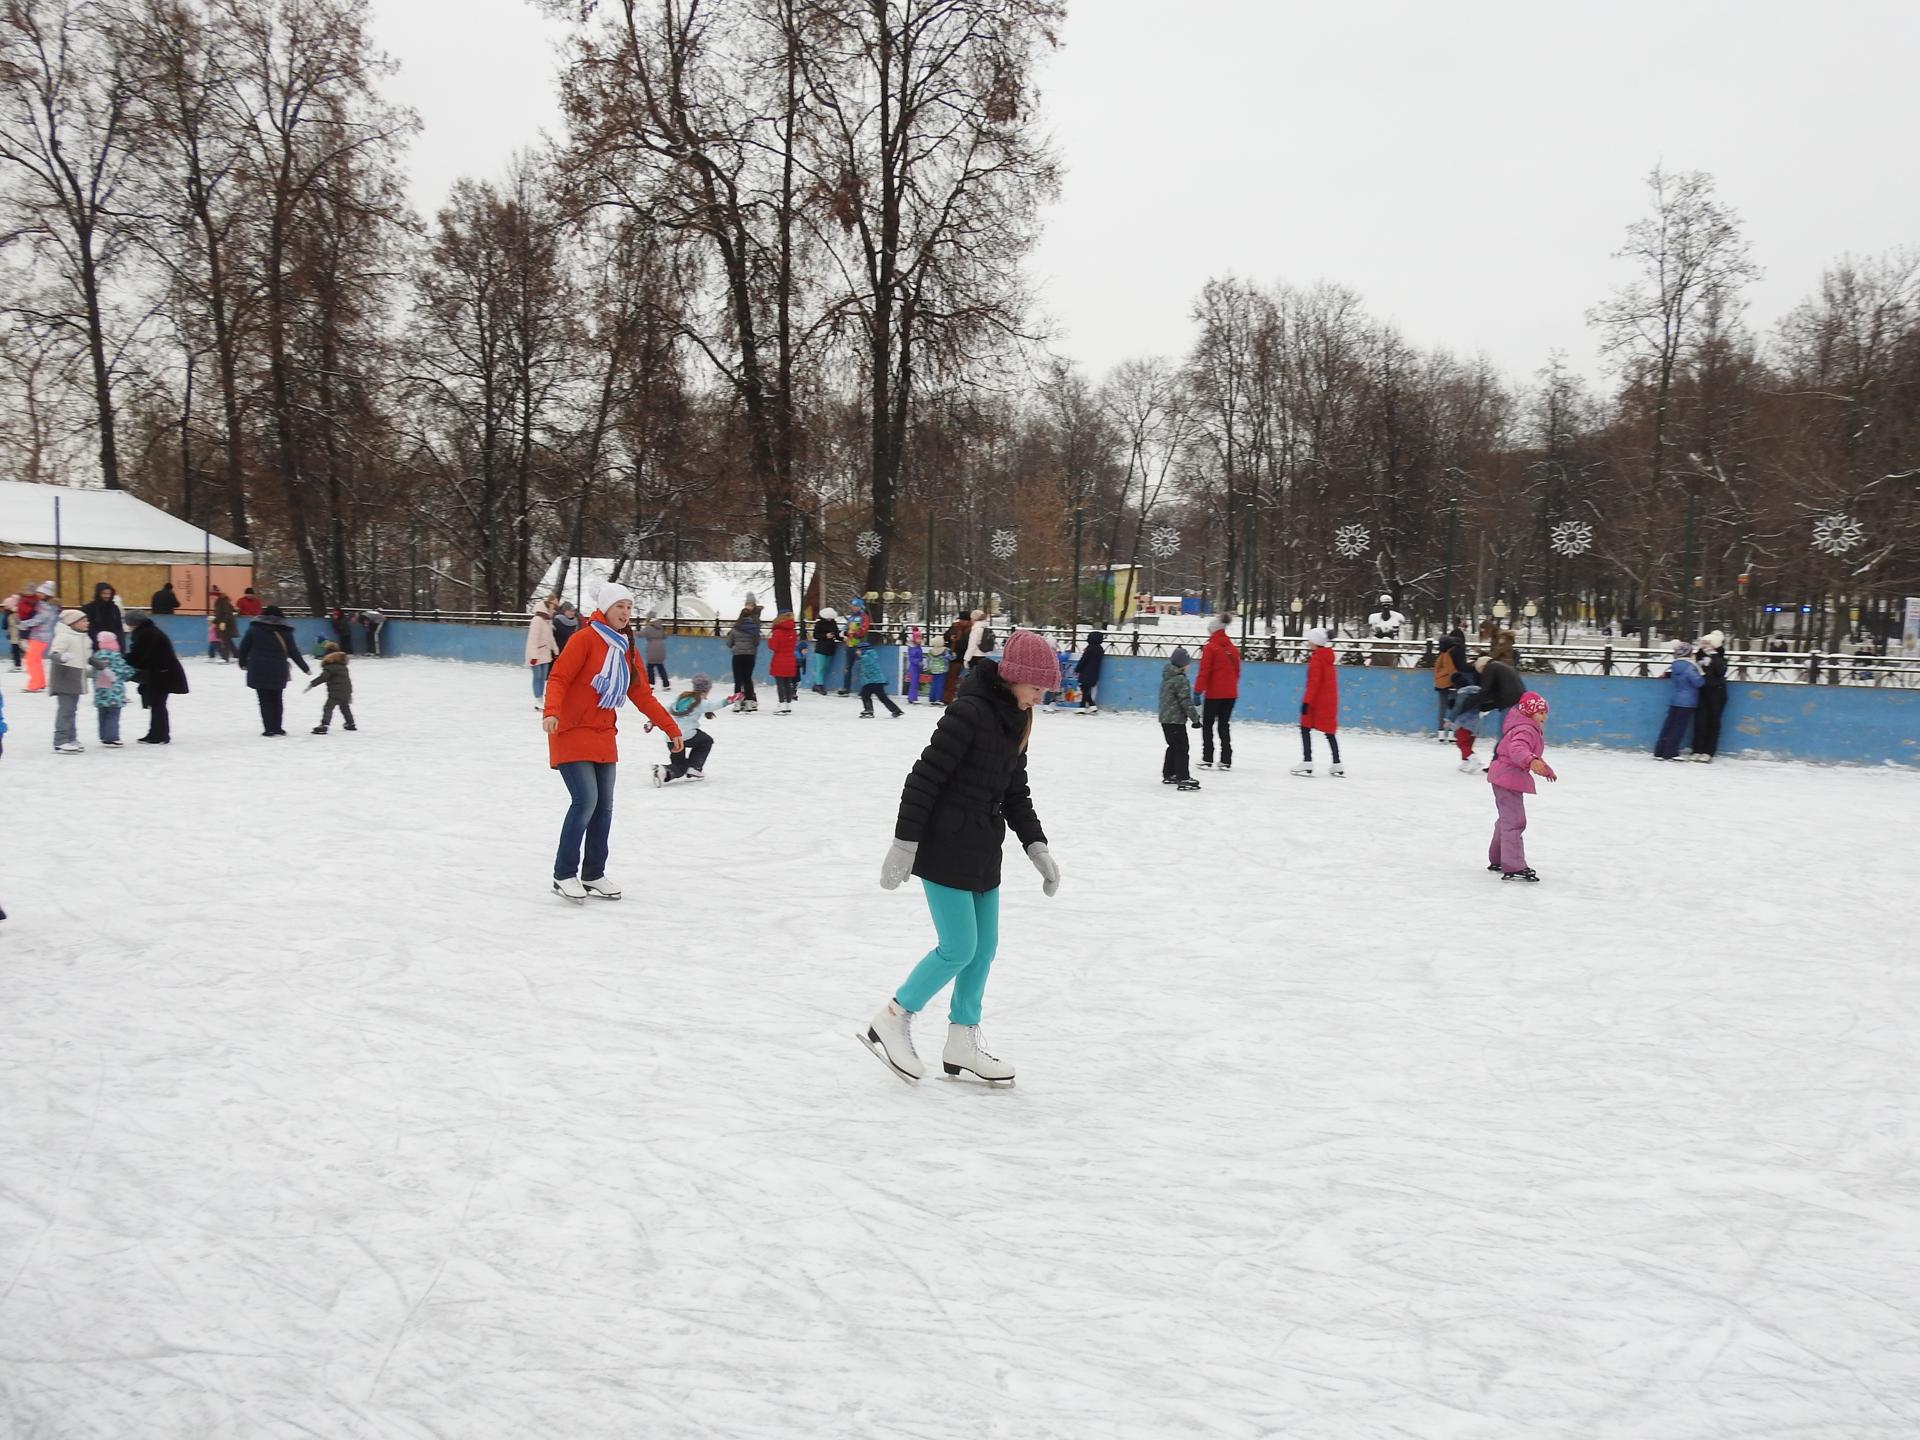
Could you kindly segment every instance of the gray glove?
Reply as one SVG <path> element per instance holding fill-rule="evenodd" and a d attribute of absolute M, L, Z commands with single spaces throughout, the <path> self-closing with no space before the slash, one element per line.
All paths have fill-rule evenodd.
<path fill-rule="evenodd" d="M 910 875 L 918 847 L 918 842 L 908 842 L 895 838 L 883 862 L 880 884 L 885 889 L 890 891 L 899 887 Z"/>
<path fill-rule="evenodd" d="M 1061 880 L 1061 869 L 1051 855 L 1046 842 L 1036 841 L 1026 847 L 1026 852 L 1030 860 L 1043 879 L 1043 893 L 1048 897 L 1055 896 Z"/>

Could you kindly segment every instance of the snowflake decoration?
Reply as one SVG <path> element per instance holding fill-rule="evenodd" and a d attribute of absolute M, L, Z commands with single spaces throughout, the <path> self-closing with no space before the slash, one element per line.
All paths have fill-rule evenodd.
<path fill-rule="evenodd" d="M 1836 512 L 1820 518 L 1813 525 L 1813 548 L 1833 556 L 1841 556 L 1863 542 L 1865 537 L 1862 527 L 1847 514 Z"/>
<path fill-rule="evenodd" d="M 1590 549 L 1593 542 L 1593 528 L 1587 521 L 1567 520 L 1554 525 L 1551 531 L 1551 545 L 1554 551 L 1565 557 L 1577 557 Z"/>
<path fill-rule="evenodd" d="M 1005 528 L 995 530 L 990 538 L 989 548 L 996 557 L 1003 561 L 1011 559 L 1017 551 L 1017 538 L 1014 531 Z"/>
<path fill-rule="evenodd" d="M 628 532 L 622 539 L 620 545 L 620 552 L 624 556 L 637 558 L 648 544 L 649 537 L 637 529 Z"/>
<path fill-rule="evenodd" d="M 735 536 L 731 545 L 732 553 L 736 560 L 745 561 L 752 556 L 755 546 L 754 540 L 749 535 L 741 534 Z"/>
<path fill-rule="evenodd" d="M 1151 532 L 1149 543 L 1152 553 L 1159 558 L 1168 558 L 1177 553 L 1180 547 L 1180 538 L 1177 529 L 1170 525 L 1161 525 Z"/>
<path fill-rule="evenodd" d="M 879 554 L 882 547 L 881 537 L 874 531 L 868 530 L 860 532 L 855 541 L 855 547 L 861 556 L 870 560 Z"/>
<path fill-rule="evenodd" d="M 1366 527 L 1356 524 L 1339 526 L 1334 533 L 1334 545 L 1336 550 L 1342 557 L 1350 559 L 1356 558 L 1365 553 L 1370 545 L 1370 534 Z"/>

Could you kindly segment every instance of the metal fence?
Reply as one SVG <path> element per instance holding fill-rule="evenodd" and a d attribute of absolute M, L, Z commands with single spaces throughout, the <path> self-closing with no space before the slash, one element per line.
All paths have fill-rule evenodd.
<path fill-rule="evenodd" d="M 1920 689 L 1920 656 L 1763 650 L 1728 650 L 1729 680 L 1738 683 L 1826 684 Z M 1524 672 L 1582 675 L 1658 677 L 1672 660 L 1671 648 L 1589 643 L 1542 644 L 1520 646 L 1520 669 Z M 1340 663 L 1395 668 L 1432 668 L 1436 654 L 1435 642 L 1340 638 L 1333 644 Z M 1113 627 L 1105 630 L 1109 655 L 1164 658 L 1181 645 L 1196 657 L 1206 633 L 1181 634 L 1135 627 Z M 385 619 L 518 628 L 529 623 L 526 612 L 433 609 L 414 612 L 384 611 Z M 1305 663 L 1311 646 L 1300 636 L 1254 634 L 1237 643 L 1248 662 Z M 733 623 L 730 617 L 655 618 L 670 635 L 720 638 Z M 905 643 L 909 626 L 886 624 L 876 634 L 885 643 Z M 1066 631 L 1041 629 L 1057 642 L 1065 642 Z M 995 629 L 1002 637 L 1010 627 L 996 620 Z M 349 621 L 359 616 L 359 608 L 344 609 Z M 1094 626 L 1080 626 L 1082 640 Z"/>

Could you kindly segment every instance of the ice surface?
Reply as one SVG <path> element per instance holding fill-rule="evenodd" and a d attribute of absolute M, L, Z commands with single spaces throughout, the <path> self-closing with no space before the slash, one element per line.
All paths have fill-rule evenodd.
<path fill-rule="evenodd" d="M 287 740 L 263 740 L 235 672 L 194 660 L 171 749 L 49 754 L 51 702 L 7 686 L 0 1006 L 0 1432 L 10 1437 L 1146 1437 L 1905 1438 L 1920 1433 L 1920 1172 L 1916 1171 L 1915 775 L 1758 762 L 1667 766 L 1602 750 L 1550 750 L 1563 779 L 1534 801 L 1530 856 L 1547 883 L 1505 887 L 1482 869 L 1492 801 L 1433 741 L 1348 735 L 1348 780 L 1289 778 L 1293 733 L 1243 725 L 1237 769 L 1184 796 L 1157 784 L 1159 729 L 1148 715 L 1042 716 L 1031 752 L 1038 803 L 1067 879 L 1052 902 L 1015 852 L 984 1033 L 1021 1071 L 1016 1090 L 893 1079 L 851 1036 L 930 942 L 919 897 L 876 888 L 901 777 L 933 717 L 861 721 L 848 699 L 719 720 L 710 781 L 657 792 L 642 781 L 656 745 L 628 732 L 613 858 L 629 898 L 575 909 L 544 893 L 564 791 L 547 769 L 524 676 L 508 668 L 356 660 L 361 734 L 306 735 L 320 692 L 292 703 Z"/>

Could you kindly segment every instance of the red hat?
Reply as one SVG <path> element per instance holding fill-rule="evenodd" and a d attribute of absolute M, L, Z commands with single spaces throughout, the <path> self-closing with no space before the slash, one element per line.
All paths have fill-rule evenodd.
<path fill-rule="evenodd" d="M 1010 684 L 1032 684 L 1047 690 L 1059 689 L 1061 682 L 1061 672 L 1058 658 L 1050 644 L 1037 632 L 1029 630 L 1015 630 L 1007 640 L 998 667 L 1000 677 Z"/>
<path fill-rule="evenodd" d="M 1523 715 L 1536 718 L 1546 715 L 1549 711 L 1549 703 L 1545 697 L 1536 692 L 1528 691 L 1521 696 L 1516 707 Z"/>

